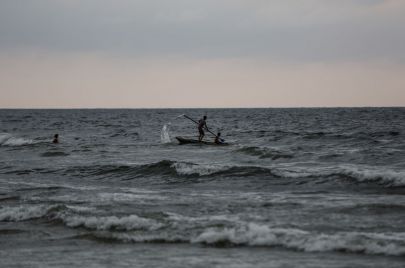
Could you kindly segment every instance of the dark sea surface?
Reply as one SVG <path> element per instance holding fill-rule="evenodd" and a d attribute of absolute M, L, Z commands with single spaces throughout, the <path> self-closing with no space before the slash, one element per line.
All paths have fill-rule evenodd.
<path fill-rule="evenodd" d="M 405 267 L 405 108 L 342 108 L 338 109 L 197 109 L 117 110 L 0 110 L 0 267 Z M 209 127 L 214 131 L 220 131 L 230 146 L 178 145 L 174 136 L 197 136 L 196 126 L 182 114 L 198 119 L 207 114 Z M 60 144 L 51 144 L 54 133 L 60 134 Z"/>

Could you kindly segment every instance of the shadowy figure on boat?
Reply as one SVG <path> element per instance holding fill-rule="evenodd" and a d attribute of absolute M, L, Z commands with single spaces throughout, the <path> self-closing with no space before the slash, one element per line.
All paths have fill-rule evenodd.
<path fill-rule="evenodd" d="M 209 131 L 209 130 L 206 123 L 207 117 L 208 116 L 203 116 L 203 118 L 198 121 L 199 140 L 201 142 L 205 135 L 204 129 L 208 131 Z"/>

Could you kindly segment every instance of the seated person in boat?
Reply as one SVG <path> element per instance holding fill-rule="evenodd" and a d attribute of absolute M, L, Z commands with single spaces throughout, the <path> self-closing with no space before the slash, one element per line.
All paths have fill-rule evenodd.
<path fill-rule="evenodd" d="M 221 134 L 222 133 L 218 132 L 215 138 L 214 142 L 217 144 L 221 144 L 225 141 L 221 138 L 220 139 Z"/>

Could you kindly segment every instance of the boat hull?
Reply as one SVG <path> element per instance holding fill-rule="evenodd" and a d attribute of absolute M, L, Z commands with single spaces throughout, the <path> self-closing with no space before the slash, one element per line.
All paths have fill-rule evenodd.
<path fill-rule="evenodd" d="M 218 143 L 206 141 L 201 141 L 194 139 L 180 137 L 176 137 L 180 145 L 185 144 L 193 144 L 206 145 L 210 145 L 219 146 L 230 145 L 227 143 Z"/>

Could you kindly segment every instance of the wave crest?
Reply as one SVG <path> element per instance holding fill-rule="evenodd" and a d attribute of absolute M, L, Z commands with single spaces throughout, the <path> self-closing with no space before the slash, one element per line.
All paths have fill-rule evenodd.
<path fill-rule="evenodd" d="M 346 165 L 334 168 L 314 169 L 298 169 L 294 170 L 280 169 L 275 169 L 271 171 L 279 177 L 293 179 L 308 179 L 304 182 L 310 182 L 311 178 L 320 180 L 320 182 L 331 182 L 339 180 L 344 180 L 353 183 L 374 183 L 386 187 L 405 187 L 405 173 L 403 172 L 391 170 L 384 170 L 376 168 L 351 165 Z"/>
<path fill-rule="evenodd" d="M 390 170 L 367 169 L 363 169 L 354 167 L 343 167 L 342 174 L 354 179 L 359 182 L 373 182 L 378 183 L 382 185 L 394 187 L 405 187 L 405 172 L 401 172 Z"/>
<path fill-rule="evenodd" d="M 168 178 L 170 178 L 170 183 L 176 182 L 183 183 L 184 180 L 175 180 L 179 178 L 205 178 L 209 177 L 210 180 L 221 178 L 240 178 L 255 177 L 259 180 L 263 180 L 267 183 L 272 183 L 272 179 L 277 179 L 277 183 L 284 179 L 281 183 L 288 184 L 329 183 L 341 182 L 355 184 L 372 184 L 390 188 L 401 187 L 405 187 L 405 173 L 402 171 L 398 171 L 367 166 L 355 165 L 343 165 L 335 167 L 298 167 L 288 167 L 262 166 L 206 164 L 197 164 L 189 162 L 180 162 L 167 160 L 163 160 L 155 163 L 139 165 L 109 165 L 87 166 L 78 166 L 66 169 L 54 170 L 33 169 L 24 171 L 20 170 L 7 171 L 6 174 L 26 174 L 34 172 L 41 173 L 61 173 L 64 175 L 71 175 L 83 177 L 93 177 L 97 179 L 112 179 L 131 180 L 141 178 L 157 177 L 156 183 L 166 183 Z"/>
<path fill-rule="evenodd" d="M 131 215 L 122 217 L 110 216 L 99 217 L 93 216 L 88 217 L 82 216 L 77 216 L 63 217 L 63 220 L 67 226 L 72 227 L 84 227 L 89 229 L 102 230 L 124 230 L 124 231 L 145 229 L 152 230 L 160 228 L 162 225 L 150 219 L 142 218 L 136 215 Z"/>
<path fill-rule="evenodd" d="M 163 160 L 158 162 L 150 164 L 129 166 L 130 165 L 110 165 L 86 167 L 77 167 L 64 171 L 68 174 L 75 174 L 81 176 L 85 176 L 108 177 L 121 178 L 125 180 L 129 180 L 144 177 L 156 176 L 163 177 L 167 176 L 174 177 L 193 177 L 216 176 L 243 176 L 266 175 L 273 175 L 270 169 L 265 167 L 249 166 L 230 166 L 215 164 L 198 164 L 187 162 L 180 162 L 165 160 Z"/>
<path fill-rule="evenodd" d="M 7 221 L 16 222 L 34 219 L 41 218 L 47 215 L 51 212 L 60 208 L 62 206 L 58 205 L 49 206 L 43 205 L 37 205 L 35 206 L 28 206 L 8 207 L 4 207 L 0 209 L 0 221 Z"/>
<path fill-rule="evenodd" d="M 362 232 L 337 232 L 323 233 L 292 228 L 277 228 L 261 223 L 246 222 L 234 217 L 223 215 L 196 218 L 170 214 L 160 219 L 145 218 L 137 215 L 109 216 L 82 215 L 93 210 L 83 207 L 73 207 L 58 205 L 47 206 L 43 205 L 33 205 L 28 207 L 12 207 L 0 209 L 0 221 L 12 221 L 16 222 L 42 218 L 47 218 L 56 223 L 61 223 L 70 228 L 84 228 L 89 230 L 83 238 L 110 240 L 121 242 L 146 243 L 195 243 L 216 246 L 279 247 L 294 250 L 309 252 L 328 252 L 332 251 L 397 256 L 405 256 L 405 233 L 401 232 L 380 233 Z"/>
<path fill-rule="evenodd" d="M 273 246 L 284 247 L 290 249 L 312 252 L 341 251 L 345 252 L 374 254 L 379 254 L 401 256 L 405 255 L 405 233 L 372 233 L 350 232 L 341 232 L 332 234 L 318 233 L 314 233 L 297 229 L 271 228 L 267 226 L 250 223 L 250 224 L 241 227 L 220 229 L 208 229 L 190 242 L 197 243 L 202 243 L 210 245 L 225 245 L 229 244 L 233 245 L 256 246 Z"/>
<path fill-rule="evenodd" d="M 247 155 L 256 156 L 262 159 L 271 158 L 269 159 L 275 160 L 283 158 L 289 159 L 294 157 L 294 155 L 283 152 L 278 151 L 274 149 L 261 147 L 252 146 L 250 147 L 243 147 L 237 150 L 237 152 L 239 152 L 243 153 Z"/>

